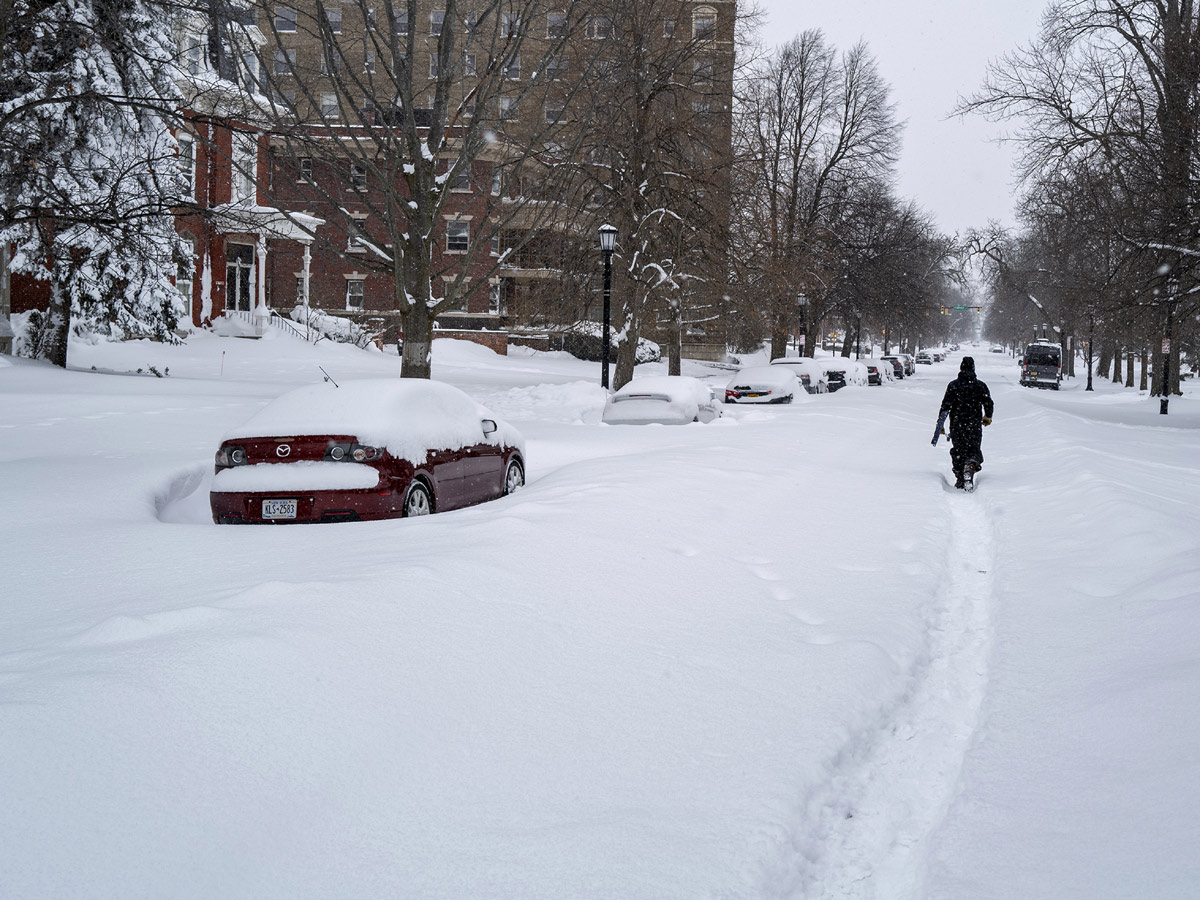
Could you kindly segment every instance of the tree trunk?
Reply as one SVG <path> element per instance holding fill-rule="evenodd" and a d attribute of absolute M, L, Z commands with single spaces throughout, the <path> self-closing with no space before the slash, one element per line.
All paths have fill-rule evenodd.
<path fill-rule="evenodd" d="M 1125 356 L 1126 360 L 1126 372 L 1125 387 L 1132 388 L 1134 385 L 1134 380 L 1135 376 L 1134 372 L 1135 368 L 1134 355 L 1133 351 L 1128 351 Z"/>
<path fill-rule="evenodd" d="M 1112 376 L 1112 381 L 1116 384 L 1121 384 L 1122 378 L 1122 348 L 1117 346 L 1114 352 Z"/>
<path fill-rule="evenodd" d="M 1094 371 L 1097 377 L 1107 376 L 1108 375 L 1111 358 L 1111 351 L 1108 341 L 1103 341 L 1100 345 L 1097 365 L 1095 367 Z"/>
<path fill-rule="evenodd" d="M 1153 355 L 1154 359 L 1154 363 L 1151 372 L 1151 395 L 1160 397 L 1163 396 L 1162 384 L 1163 364 L 1163 355 L 1156 350 Z M 1161 335 L 1158 340 L 1161 347 Z"/>
<path fill-rule="evenodd" d="M 770 338 L 770 359 L 776 359 L 786 356 L 789 336 L 786 328 L 779 327 L 772 330 Z"/>
<path fill-rule="evenodd" d="M 1179 338 L 1180 327 L 1178 323 L 1179 316 L 1173 316 L 1171 321 L 1172 325 L 1170 361 L 1169 371 L 1170 377 L 1170 389 L 1171 393 L 1178 396 L 1182 395 L 1180 384 L 1181 365 L 1182 361 L 1181 346 L 1182 342 Z"/>
<path fill-rule="evenodd" d="M 63 266 L 69 270 L 64 272 L 59 264 L 54 266 L 51 276 L 51 293 L 44 330 L 43 354 L 45 359 L 57 366 L 65 369 L 67 364 L 68 343 L 71 321 L 71 302 L 67 286 L 70 278 L 69 266 Z"/>
<path fill-rule="evenodd" d="M 407 312 L 402 314 L 402 325 L 404 332 L 401 371 L 401 377 L 430 379 L 431 375 L 431 347 L 433 327 L 433 317 L 425 304 L 418 302 Z"/>
<path fill-rule="evenodd" d="M 845 335 L 840 355 L 844 358 L 848 358 L 850 357 L 853 345 L 854 334 L 851 330 L 847 329 Z"/>
<path fill-rule="evenodd" d="M 1140 353 L 1140 379 L 1139 390 L 1143 392 L 1148 390 L 1148 350 L 1143 346 Z"/>

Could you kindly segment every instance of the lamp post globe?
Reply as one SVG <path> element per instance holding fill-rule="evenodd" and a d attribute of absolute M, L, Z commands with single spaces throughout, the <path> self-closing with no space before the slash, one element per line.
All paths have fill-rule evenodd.
<path fill-rule="evenodd" d="M 607 389 L 609 385 L 610 326 L 611 292 L 611 258 L 615 247 L 618 230 L 610 224 L 604 224 L 599 227 L 599 240 L 604 262 L 603 306 L 602 357 L 602 365 L 601 386 Z"/>

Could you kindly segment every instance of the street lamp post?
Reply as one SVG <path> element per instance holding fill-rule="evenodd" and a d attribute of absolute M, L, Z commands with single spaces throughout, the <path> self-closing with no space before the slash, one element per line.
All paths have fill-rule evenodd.
<path fill-rule="evenodd" d="M 603 308 L 602 365 L 601 386 L 607 389 L 609 385 L 610 323 L 611 283 L 611 259 L 615 246 L 618 231 L 613 225 L 605 224 L 599 227 L 599 240 L 604 259 Z"/>

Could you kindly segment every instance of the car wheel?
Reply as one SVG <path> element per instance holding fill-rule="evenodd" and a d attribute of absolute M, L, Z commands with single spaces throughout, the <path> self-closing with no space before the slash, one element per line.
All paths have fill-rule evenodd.
<path fill-rule="evenodd" d="M 523 467 L 518 459 L 510 460 L 506 469 L 504 481 L 504 495 L 509 495 L 513 493 L 524 486 L 525 482 Z"/>
<path fill-rule="evenodd" d="M 431 515 L 433 511 L 432 499 L 429 490 L 424 483 L 415 480 L 410 486 L 404 500 L 403 509 L 404 517 Z"/>

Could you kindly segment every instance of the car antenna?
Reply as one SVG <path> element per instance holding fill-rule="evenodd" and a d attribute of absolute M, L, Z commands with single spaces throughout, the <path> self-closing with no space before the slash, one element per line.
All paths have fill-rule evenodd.
<path fill-rule="evenodd" d="M 322 372 L 324 376 L 324 380 L 327 382 L 332 382 L 336 388 L 340 387 L 335 380 L 325 371 L 323 367 L 319 366 L 318 367 Z"/>

